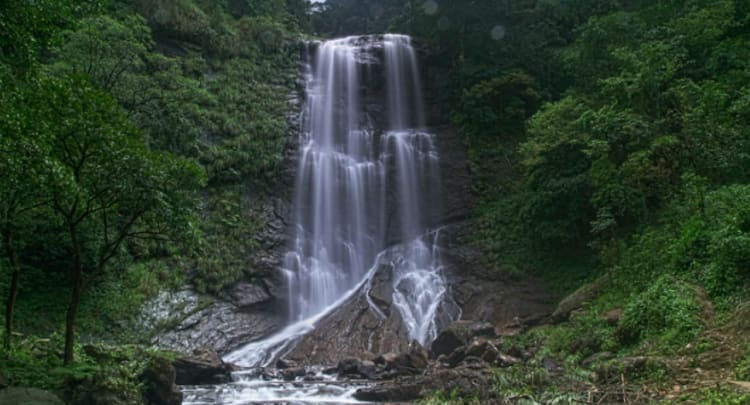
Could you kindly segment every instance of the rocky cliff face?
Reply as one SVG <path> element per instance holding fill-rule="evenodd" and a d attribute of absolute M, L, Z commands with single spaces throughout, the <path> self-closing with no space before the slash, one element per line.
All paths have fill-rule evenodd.
<path fill-rule="evenodd" d="M 293 223 L 291 204 L 298 157 L 299 124 L 302 95 L 296 94 L 289 97 L 291 130 L 282 173 L 270 194 L 247 205 L 264 221 L 264 229 L 254 237 L 261 247 L 247 262 L 259 278 L 237 283 L 226 290 L 220 299 L 199 296 L 187 291 L 176 297 L 162 298 L 162 311 L 152 309 L 146 313 L 172 313 L 178 316 L 167 319 L 146 320 L 146 324 L 169 324 L 168 328 L 153 339 L 158 346 L 189 352 L 198 347 L 209 347 L 223 354 L 244 344 L 258 340 L 280 329 L 286 322 L 287 290 L 279 270 L 283 256 L 289 246 Z M 481 265 L 481 252 L 468 245 L 473 226 L 470 218 L 473 206 L 469 168 L 460 136 L 447 122 L 447 107 L 444 102 L 444 73 L 423 62 L 422 71 L 428 132 L 434 134 L 440 156 L 442 197 L 440 214 L 428 219 L 431 228 L 441 227 L 441 254 L 445 260 L 444 272 L 449 281 L 449 291 L 438 316 L 438 327 L 444 328 L 455 318 L 489 321 L 498 330 L 511 329 L 521 323 L 534 321 L 551 311 L 549 294 L 535 279 L 504 276 L 491 273 Z M 393 302 L 393 270 L 387 261 L 379 263 L 373 279 L 342 305 L 319 322 L 315 330 L 304 337 L 285 357 L 301 364 L 334 364 L 342 359 L 354 357 L 364 359 L 388 352 L 401 353 L 413 346 L 401 316 Z M 383 81 L 369 80 L 361 88 L 363 111 L 375 131 L 383 131 L 383 95 L 385 85 Z M 373 79 L 382 76 L 382 52 L 375 52 L 363 56 L 362 66 Z M 398 217 L 393 212 L 388 220 L 387 243 L 393 247 L 401 243 Z M 421 59 L 430 57 L 426 48 L 419 48 Z M 388 195 L 387 205 L 393 207 L 400 203 Z M 165 311 L 164 302 L 171 303 L 171 309 Z"/>
<path fill-rule="evenodd" d="M 263 225 L 260 231 L 253 235 L 253 241 L 248 241 L 258 246 L 246 259 L 249 276 L 227 287 L 217 296 L 200 294 L 188 288 L 177 292 L 164 292 L 144 306 L 139 322 L 143 333 L 152 335 L 151 343 L 158 347 L 188 353 L 199 348 L 209 348 L 223 355 L 242 345 L 265 337 L 282 328 L 286 322 L 287 292 L 285 282 L 279 271 L 283 256 L 289 245 L 292 223 L 292 212 L 291 205 L 298 155 L 299 124 L 304 85 L 300 82 L 299 91 L 288 95 L 287 101 L 289 106 L 287 118 L 290 130 L 281 169 L 275 182 L 268 192 L 258 193 L 246 186 L 244 208 Z"/>

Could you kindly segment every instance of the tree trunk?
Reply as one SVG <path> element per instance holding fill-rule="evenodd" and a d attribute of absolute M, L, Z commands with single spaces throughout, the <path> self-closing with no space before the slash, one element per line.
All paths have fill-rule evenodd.
<path fill-rule="evenodd" d="M 20 275 L 20 269 L 18 263 L 16 254 L 13 243 L 13 236 L 12 232 L 6 232 L 4 236 L 6 248 L 6 252 L 9 260 L 12 274 L 11 277 L 11 281 L 6 303 L 5 324 L 6 334 L 4 344 L 6 353 L 10 350 L 13 328 L 13 318 L 14 310 L 17 294 Z"/>
<path fill-rule="evenodd" d="M 64 365 L 71 364 L 74 360 L 74 344 L 75 336 L 74 325 L 78 307 L 82 293 L 83 287 L 81 252 L 77 237 L 77 230 L 74 226 L 70 226 L 70 234 L 73 247 L 72 256 L 73 271 L 72 278 L 73 286 L 69 305 L 66 316 L 65 344 L 64 351 Z"/>

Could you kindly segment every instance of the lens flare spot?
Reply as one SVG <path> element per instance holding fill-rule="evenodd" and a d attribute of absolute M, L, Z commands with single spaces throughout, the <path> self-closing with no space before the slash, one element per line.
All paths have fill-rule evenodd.
<path fill-rule="evenodd" d="M 439 7 L 437 2 L 433 0 L 429 0 L 424 2 L 422 6 L 425 13 L 425 14 L 429 15 L 433 15 L 437 12 Z"/>
<path fill-rule="evenodd" d="M 504 26 L 500 25 L 495 25 L 491 31 L 490 33 L 491 37 L 495 40 L 501 40 L 505 37 L 506 33 L 506 30 Z"/>

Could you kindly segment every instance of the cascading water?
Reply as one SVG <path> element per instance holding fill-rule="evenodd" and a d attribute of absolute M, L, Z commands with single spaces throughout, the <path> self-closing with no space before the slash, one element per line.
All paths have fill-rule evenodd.
<path fill-rule="evenodd" d="M 265 366 L 286 353 L 300 337 L 314 328 L 317 321 L 364 287 L 376 270 L 378 262 L 389 261 L 393 269 L 393 303 L 398 309 L 411 338 L 426 346 L 436 337 L 437 329 L 435 317 L 446 291 L 438 247 L 439 232 L 427 228 L 428 222 L 440 209 L 440 179 L 438 155 L 431 134 L 426 131 L 417 56 L 408 36 L 388 34 L 381 37 L 350 37 L 321 42 L 307 72 L 307 99 L 303 120 L 296 188 L 296 231 L 289 252 L 285 255 L 283 272 L 288 281 L 290 326 L 263 341 L 252 343 L 227 356 L 226 360 L 248 367 Z M 385 96 L 380 102 L 384 108 L 379 117 L 364 113 L 363 104 L 371 81 L 383 79 L 370 77 L 380 71 L 385 77 Z M 380 59 L 383 65 L 381 70 L 371 69 Z M 386 239 L 399 243 L 389 249 Z"/>

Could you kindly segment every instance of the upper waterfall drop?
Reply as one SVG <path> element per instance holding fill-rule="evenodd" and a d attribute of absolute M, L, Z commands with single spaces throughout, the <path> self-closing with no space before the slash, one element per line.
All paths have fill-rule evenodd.
<path fill-rule="evenodd" d="M 228 359 L 244 365 L 267 364 L 285 353 L 295 340 L 311 330 L 319 319 L 355 293 L 363 291 L 380 264 L 386 261 L 392 269 L 393 304 L 398 310 L 411 339 L 427 346 L 437 335 L 436 314 L 447 291 L 438 245 L 439 232 L 428 228 L 441 209 L 439 155 L 432 134 L 427 132 L 417 53 L 407 35 L 388 34 L 381 36 L 358 36 L 319 42 L 306 70 L 306 102 L 303 112 L 294 206 L 294 231 L 289 251 L 285 254 L 282 271 L 288 281 L 290 326 L 266 340 L 253 343 L 229 355 Z"/>

